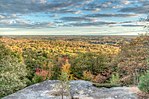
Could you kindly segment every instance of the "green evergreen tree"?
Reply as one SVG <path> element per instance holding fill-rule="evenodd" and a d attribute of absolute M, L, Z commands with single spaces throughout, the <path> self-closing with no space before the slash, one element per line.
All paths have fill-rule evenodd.
<path fill-rule="evenodd" d="M 7 49 L 0 41 L 0 97 L 10 94 L 20 89 L 25 87 L 27 85 L 27 81 L 28 81 L 26 78 L 27 73 L 26 66 L 23 62 L 22 57 L 14 53 L 11 50 Z"/>

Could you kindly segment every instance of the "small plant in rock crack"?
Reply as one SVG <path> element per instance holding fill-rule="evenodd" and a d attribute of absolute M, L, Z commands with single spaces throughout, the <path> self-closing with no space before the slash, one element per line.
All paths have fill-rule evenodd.
<path fill-rule="evenodd" d="M 60 81 L 59 86 L 62 98 L 63 99 L 65 95 L 66 96 L 70 97 L 70 99 L 71 99 L 71 95 L 70 90 L 70 84 L 68 78 L 68 74 L 64 72 L 62 72 L 60 76 Z"/>
<path fill-rule="evenodd" d="M 58 93 L 54 95 L 61 96 L 62 96 L 62 99 L 64 99 L 64 96 L 69 97 L 69 99 L 72 99 L 72 96 L 70 90 L 70 81 L 69 83 L 70 77 L 70 71 L 69 73 L 70 69 L 70 65 L 67 60 L 66 63 L 62 66 L 62 70 L 60 75 L 59 78 L 60 81 L 59 82 L 56 86 L 55 89 L 56 87 L 57 92 Z M 67 66 L 67 71 L 66 69 Z"/>

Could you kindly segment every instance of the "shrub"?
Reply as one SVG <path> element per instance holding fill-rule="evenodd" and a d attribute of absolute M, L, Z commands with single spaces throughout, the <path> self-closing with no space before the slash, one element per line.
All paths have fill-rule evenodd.
<path fill-rule="evenodd" d="M 66 62 L 63 66 L 62 64 L 61 71 L 66 73 L 69 74 L 70 74 L 71 71 L 70 70 L 71 65 L 70 65 L 68 61 L 66 61 Z"/>
<path fill-rule="evenodd" d="M 139 85 L 138 86 L 139 89 L 144 92 L 149 93 L 149 71 L 147 71 L 147 73 L 145 75 L 141 76 Z"/>
<path fill-rule="evenodd" d="M 100 83 L 93 83 L 93 86 L 101 88 L 102 87 L 109 88 L 116 87 L 120 87 L 121 85 L 120 84 L 116 84 L 106 83 L 98 84 Z"/>
<path fill-rule="evenodd" d="M 36 74 L 35 75 L 32 80 L 33 83 L 38 83 L 43 81 L 43 77 Z"/>
<path fill-rule="evenodd" d="M 146 60 L 149 56 L 148 50 L 149 48 L 149 36 L 141 36 L 139 37 L 138 37 L 134 39 L 128 43 L 127 44 L 123 44 L 121 47 L 121 51 L 116 58 L 114 58 L 113 62 L 112 60 L 113 64 L 110 64 L 114 66 L 113 67 L 114 69 L 116 65 L 118 67 L 116 68 L 118 72 L 121 76 L 121 81 L 128 85 L 134 84 L 134 82 L 138 83 L 138 76 L 146 71 L 148 67 L 147 64 Z"/>
<path fill-rule="evenodd" d="M 113 84 L 119 84 L 120 82 L 120 78 L 118 73 L 114 73 L 116 74 L 112 74 L 112 76 L 110 80 L 110 83 Z"/>
<path fill-rule="evenodd" d="M 89 71 L 83 71 L 83 78 L 82 79 L 91 81 L 92 80 L 93 80 L 94 75 Z"/>
<path fill-rule="evenodd" d="M 69 64 L 68 59 L 63 66 L 62 64 L 61 72 L 66 73 L 68 76 L 68 80 L 72 80 L 73 78 L 73 74 L 71 74 L 71 70 L 69 69 L 71 69 L 71 65 Z"/>
<path fill-rule="evenodd" d="M 94 82 L 99 83 L 104 83 L 106 81 L 107 77 L 100 74 L 99 74 L 95 76 L 93 80 Z"/>
<path fill-rule="evenodd" d="M 72 65 L 72 70 L 71 70 L 75 77 L 78 77 L 76 78 L 81 79 L 83 75 L 83 71 L 89 71 L 94 75 L 102 74 L 102 73 L 106 71 L 104 70 L 108 70 L 107 63 L 106 65 L 107 59 L 108 58 L 104 55 L 100 54 L 100 55 L 93 53 L 80 53 L 76 58 L 72 59 L 71 63 Z"/>
<path fill-rule="evenodd" d="M 36 71 L 34 77 L 32 79 L 33 84 L 34 83 L 38 83 L 43 81 L 47 79 L 50 79 L 51 77 L 51 70 L 46 70 L 38 68 L 36 68 Z"/>
<path fill-rule="evenodd" d="M 149 93 L 149 69 L 146 74 L 140 77 L 140 82 L 138 86 L 139 89 L 144 92 Z M 149 65 L 149 59 L 147 59 L 148 67 Z"/>
<path fill-rule="evenodd" d="M 52 69 L 51 81 L 52 80 L 58 80 L 59 78 L 60 73 L 61 75 L 60 68 L 60 67 L 55 65 Z"/>
<path fill-rule="evenodd" d="M 27 81 L 28 81 L 26 77 L 27 74 L 26 65 L 24 65 L 23 61 L 22 61 L 20 56 L 12 52 L 10 51 L 12 50 L 7 49 L 4 45 L 0 43 L 0 97 L 10 94 L 26 86 L 27 85 Z"/>
<path fill-rule="evenodd" d="M 127 75 L 125 76 L 120 79 L 120 83 L 125 86 L 127 86 L 131 84 L 132 84 L 133 80 L 133 76 L 131 75 Z"/>
<path fill-rule="evenodd" d="M 32 80 L 33 79 L 36 68 L 43 68 L 45 66 L 45 62 L 47 59 L 46 55 L 44 54 L 47 54 L 40 50 L 35 50 L 31 48 L 25 48 L 24 50 L 23 48 L 23 52 L 22 55 L 24 59 L 25 64 L 27 65 L 28 75 L 27 76 L 29 80 Z"/>

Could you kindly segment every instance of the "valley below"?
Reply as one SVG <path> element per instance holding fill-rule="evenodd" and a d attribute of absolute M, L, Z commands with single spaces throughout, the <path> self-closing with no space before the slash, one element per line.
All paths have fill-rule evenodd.
<path fill-rule="evenodd" d="M 0 37 L 0 63 L 1 65 L 0 70 L 1 70 L 0 74 L 1 78 L 0 82 L 1 86 L 0 91 L 0 97 L 3 97 L 3 99 L 71 99 L 135 99 L 148 99 L 148 85 L 149 51 L 149 36 L 142 35 L 140 36 L 4 36 Z M 64 91 L 69 89 L 68 93 Z"/>

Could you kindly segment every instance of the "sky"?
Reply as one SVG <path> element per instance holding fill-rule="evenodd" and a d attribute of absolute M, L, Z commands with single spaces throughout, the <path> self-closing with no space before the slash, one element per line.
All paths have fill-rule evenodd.
<path fill-rule="evenodd" d="M 145 23 L 146 22 L 140 22 L 140 18 L 145 18 L 149 12 L 149 0 L 0 0 L 0 35 L 136 35 L 139 33 L 144 33 L 145 31 L 143 27 Z"/>

